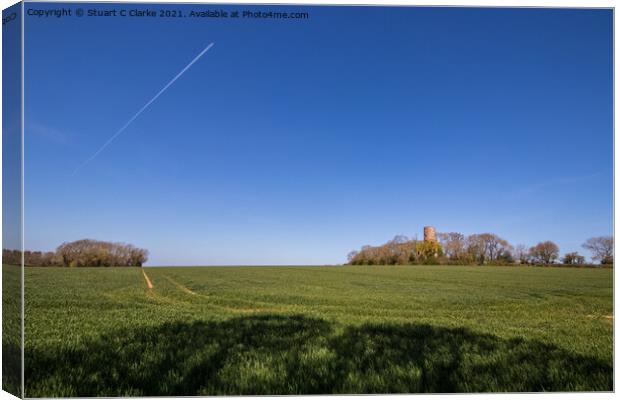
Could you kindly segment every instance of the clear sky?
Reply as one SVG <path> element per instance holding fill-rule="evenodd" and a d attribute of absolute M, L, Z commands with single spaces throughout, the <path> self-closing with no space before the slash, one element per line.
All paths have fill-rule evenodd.
<path fill-rule="evenodd" d="M 581 249 L 582 242 L 592 236 L 612 234 L 612 139 L 612 14 L 611 10 L 358 7 L 225 7 L 174 4 L 169 10 L 250 9 L 309 12 L 308 20 L 184 18 L 148 18 L 26 17 L 26 85 L 25 224 L 26 248 L 51 250 L 64 241 L 86 238 L 129 242 L 151 250 L 149 265 L 324 264 L 345 262 L 348 252 L 365 244 L 381 244 L 397 234 L 421 237 L 423 225 L 434 225 L 438 231 L 494 232 L 515 244 L 531 245 L 543 240 L 556 240 L 563 253 Z M 172 78 L 212 41 L 216 44 L 92 161 L 72 174 Z M 30 2 L 25 8 L 46 9 L 63 7 Z M 99 9 L 131 9 L 137 6 L 104 4 Z"/>

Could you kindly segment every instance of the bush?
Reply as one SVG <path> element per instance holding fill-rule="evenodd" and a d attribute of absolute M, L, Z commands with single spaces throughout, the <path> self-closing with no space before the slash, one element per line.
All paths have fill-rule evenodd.
<path fill-rule="evenodd" d="M 100 266 L 141 266 L 148 258 L 148 250 L 137 248 L 130 244 L 108 242 L 86 239 L 65 243 L 58 247 L 56 253 L 61 260 L 63 265 L 71 267 Z"/>

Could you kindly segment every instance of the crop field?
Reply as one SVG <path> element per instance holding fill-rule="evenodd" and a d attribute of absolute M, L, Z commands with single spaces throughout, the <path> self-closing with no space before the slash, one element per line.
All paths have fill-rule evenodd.
<path fill-rule="evenodd" d="M 321 267 L 270 267 L 26 268 L 25 397 L 86 396 L 361 393 L 569 391 L 613 391 L 612 354 L 613 350 L 612 269 L 426 266 L 329 266 Z M 154 286 L 149 290 L 142 270 Z"/>

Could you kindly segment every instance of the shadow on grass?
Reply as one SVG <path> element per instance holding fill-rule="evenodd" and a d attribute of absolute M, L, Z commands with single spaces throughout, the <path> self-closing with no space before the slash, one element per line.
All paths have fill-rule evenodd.
<path fill-rule="evenodd" d="M 326 321 L 302 316 L 285 317 L 268 315 L 237 318 L 221 322 L 167 323 L 154 328 L 126 330 L 103 336 L 78 348 L 51 348 L 36 351 L 28 349 L 26 353 L 26 393 L 27 397 L 90 396 L 260 394 L 375 393 L 536 391 L 612 390 L 612 366 L 596 359 L 580 356 L 554 346 L 535 341 L 507 340 L 462 329 L 451 329 L 420 325 L 365 325 L 338 332 Z"/>
<path fill-rule="evenodd" d="M 21 343 L 22 338 L 21 333 L 21 266 L 9 265 L 4 264 L 2 267 L 2 389 L 18 397 L 21 397 L 22 360 Z"/>
<path fill-rule="evenodd" d="M 2 346 L 2 389 L 12 394 L 17 397 L 21 397 L 21 349 L 20 344 L 10 343 L 3 341 Z"/>

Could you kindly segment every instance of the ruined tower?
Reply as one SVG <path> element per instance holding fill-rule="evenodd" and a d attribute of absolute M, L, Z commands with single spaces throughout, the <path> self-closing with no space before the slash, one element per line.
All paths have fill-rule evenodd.
<path fill-rule="evenodd" d="M 424 241 L 433 242 L 437 242 L 435 228 L 431 226 L 425 226 L 424 229 Z"/>

